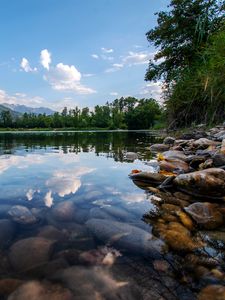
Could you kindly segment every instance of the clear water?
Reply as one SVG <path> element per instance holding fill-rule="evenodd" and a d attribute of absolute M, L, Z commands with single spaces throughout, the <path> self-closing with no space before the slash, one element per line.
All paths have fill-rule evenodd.
<path fill-rule="evenodd" d="M 74 299 L 177 299 L 177 295 L 174 291 L 174 285 L 177 289 L 176 280 L 166 273 L 160 274 L 153 269 L 154 262 L 161 260 L 161 242 L 151 236 L 151 228 L 142 219 L 143 215 L 149 211 L 152 206 L 147 193 L 135 186 L 127 175 L 134 169 L 153 171 L 146 163 L 151 157 L 147 147 L 157 139 L 148 132 L 64 132 L 58 133 L 0 133 L 0 218 L 12 220 L 14 230 L 7 241 L 2 241 L 1 260 L 7 260 L 8 264 L 1 266 L 0 274 L 1 278 L 16 278 L 25 281 L 33 280 L 46 281 L 50 284 L 58 283 L 71 291 Z M 12 249 L 15 243 L 26 238 L 42 236 L 50 240 L 53 229 L 58 231 L 54 236 L 54 247 L 46 260 L 37 266 L 35 262 L 27 268 L 14 267 Z M 19 205 L 27 207 L 35 217 L 37 221 L 31 224 L 22 224 L 9 215 L 8 211 L 15 205 Z M 132 160 L 126 160 L 125 152 L 134 152 L 138 154 L 138 159 Z M 58 210 L 64 210 L 63 206 L 58 205 L 64 202 L 69 203 L 69 207 L 63 216 L 59 216 Z M 50 234 L 40 235 L 46 230 L 51 226 Z M 23 253 L 27 256 L 26 248 Z"/>

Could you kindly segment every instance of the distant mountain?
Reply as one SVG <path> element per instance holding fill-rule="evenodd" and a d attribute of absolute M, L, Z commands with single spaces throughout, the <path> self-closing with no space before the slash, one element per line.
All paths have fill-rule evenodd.
<path fill-rule="evenodd" d="M 22 114 L 25 113 L 33 113 L 39 115 L 37 114 L 42 114 L 51 115 L 55 113 L 56 112 L 50 109 L 45 107 L 41 107 L 35 108 L 23 105 L 15 104 L 11 104 L 3 103 L 3 106 L 8 108 L 15 112 L 18 112 Z"/>
<path fill-rule="evenodd" d="M 14 111 L 8 107 L 7 107 L 4 105 L 0 104 L 0 115 L 1 113 L 1 112 L 6 111 L 10 111 L 12 117 L 15 118 L 19 117 L 21 114 L 21 113 Z"/>

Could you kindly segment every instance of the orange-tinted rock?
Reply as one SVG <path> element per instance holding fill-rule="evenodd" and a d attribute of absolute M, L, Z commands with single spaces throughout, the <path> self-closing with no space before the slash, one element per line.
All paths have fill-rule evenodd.
<path fill-rule="evenodd" d="M 219 285 L 210 285 L 202 289 L 197 298 L 199 300 L 225 300 L 225 286 Z"/>

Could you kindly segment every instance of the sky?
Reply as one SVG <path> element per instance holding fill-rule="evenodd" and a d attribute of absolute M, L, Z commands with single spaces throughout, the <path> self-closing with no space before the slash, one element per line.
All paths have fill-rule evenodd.
<path fill-rule="evenodd" d="M 65 106 L 71 108 L 76 106 L 93 108 L 97 104 L 102 105 L 117 98 L 129 96 L 140 98 L 148 98 L 153 97 L 160 101 L 160 83 L 146 82 L 144 78 L 149 60 L 153 57 L 156 50 L 146 39 L 146 32 L 156 25 L 156 19 L 155 12 L 165 10 L 169 0 L 22 0 L 18 1 L 10 0 L 0 0 L 0 35 L 1 39 L 0 56 L 0 103 L 21 104 L 34 107 L 45 106 L 59 111 Z"/>

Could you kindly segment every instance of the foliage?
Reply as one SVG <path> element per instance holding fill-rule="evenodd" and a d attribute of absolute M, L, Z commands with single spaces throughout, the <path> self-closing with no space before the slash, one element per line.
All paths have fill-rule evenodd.
<path fill-rule="evenodd" d="M 13 119 L 9 111 L 5 112 L 0 115 L 0 127 L 23 128 L 68 128 L 85 129 L 90 128 L 131 129 L 148 129 L 154 126 L 155 122 L 160 118 L 161 113 L 161 109 L 158 103 L 153 99 L 138 99 L 131 97 L 123 98 L 114 100 L 112 103 L 107 103 L 102 106 L 96 105 L 93 112 L 90 111 L 88 107 L 81 109 L 77 107 L 69 110 L 65 107 L 62 111 L 62 114 L 57 112 L 50 116 L 43 114 L 38 115 L 25 113 L 21 116 Z"/>
<path fill-rule="evenodd" d="M 225 117 L 225 81 L 224 72 L 225 52 L 224 1 L 212 0 L 171 0 L 168 11 L 158 13 L 158 25 L 147 33 L 148 40 L 156 46 L 159 50 L 154 57 L 155 61 L 150 61 L 145 80 L 162 80 L 164 83 L 164 92 L 165 104 L 168 120 L 171 127 L 176 127 L 187 126 L 194 123 L 217 123 L 223 121 Z"/>

